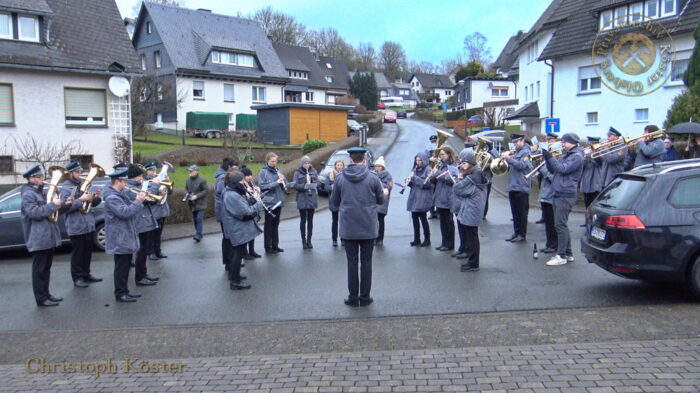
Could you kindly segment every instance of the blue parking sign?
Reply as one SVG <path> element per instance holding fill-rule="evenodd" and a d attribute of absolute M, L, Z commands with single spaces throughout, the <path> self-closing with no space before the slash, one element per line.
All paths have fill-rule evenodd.
<path fill-rule="evenodd" d="M 560 131 L 560 119 L 558 118 L 551 118 L 545 120 L 546 124 L 546 132 L 549 133 L 559 133 Z"/>

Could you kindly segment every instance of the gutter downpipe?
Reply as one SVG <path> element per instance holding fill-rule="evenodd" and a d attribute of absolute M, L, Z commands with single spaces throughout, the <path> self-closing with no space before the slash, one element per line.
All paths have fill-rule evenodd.
<path fill-rule="evenodd" d="M 550 59 L 546 59 L 544 62 L 545 65 L 549 66 L 551 70 L 550 85 L 550 104 L 549 119 L 553 118 L 553 109 L 554 99 L 553 95 L 554 89 L 554 67 L 553 63 L 547 61 L 550 61 Z"/>

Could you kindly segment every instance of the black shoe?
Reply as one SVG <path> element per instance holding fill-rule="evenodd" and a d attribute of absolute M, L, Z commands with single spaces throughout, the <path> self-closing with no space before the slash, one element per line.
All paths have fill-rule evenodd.
<path fill-rule="evenodd" d="M 366 299 L 360 299 L 359 304 L 360 308 L 361 307 L 367 306 L 373 303 L 373 298 L 370 297 Z"/>
<path fill-rule="evenodd" d="M 275 247 L 274 250 L 280 253 L 283 252 L 284 252 L 284 250 L 278 247 Z"/>
<path fill-rule="evenodd" d="M 458 251 L 452 254 L 451 253 L 451 257 L 455 258 L 462 253 L 464 253 L 460 250 L 456 250 Z"/>
<path fill-rule="evenodd" d="M 422 247 L 429 247 L 431 245 L 431 241 L 428 239 L 424 240 L 420 245 Z"/>
<path fill-rule="evenodd" d="M 377 239 L 375 243 L 376 246 L 383 246 L 383 239 Z"/>
<path fill-rule="evenodd" d="M 118 297 L 115 299 L 119 302 L 123 302 L 125 303 L 132 302 L 136 302 L 137 300 L 136 298 L 130 295 L 123 295 Z"/>
<path fill-rule="evenodd" d="M 512 243 L 522 242 L 526 241 L 526 238 L 524 236 L 520 236 L 520 235 L 511 240 Z"/>
<path fill-rule="evenodd" d="M 302 241 L 302 247 L 304 250 L 309 248 L 308 245 L 309 244 L 305 241 Z"/>
<path fill-rule="evenodd" d="M 241 274 L 239 274 L 239 281 L 242 280 L 243 280 L 247 279 L 247 275 Z"/>
<path fill-rule="evenodd" d="M 159 277 L 154 277 L 146 275 L 146 277 L 144 277 L 148 280 L 155 282 L 159 281 Z"/>
<path fill-rule="evenodd" d="M 74 286 L 80 288 L 86 288 L 89 286 L 87 282 L 82 278 L 77 278 L 79 279 L 74 280 Z"/>
<path fill-rule="evenodd" d="M 128 296 L 130 296 L 134 298 L 139 298 L 143 295 L 134 293 L 129 293 Z"/>
<path fill-rule="evenodd" d="M 101 278 L 95 277 L 90 274 L 86 277 L 85 276 L 85 281 L 90 282 L 88 283 L 97 282 L 101 282 L 104 280 Z"/>
<path fill-rule="evenodd" d="M 474 266 L 467 264 L 463 264 L 462 266 L 461 264 L 460 271 L 463 272 L 474 272 L 479 270 L 479 268 L 478 266 Z"/>
<path fill-rule="evenodd" d="M 249 256 L 253 257 L 254 259 L 257 258 L 261 258 L 263 257 L 259 254 L 258 254 L 254 251 L 253 251 L 249 253 Z"/>
<path fill-rule="evenodd" d="M 345 247 L 345 241 L 343 240 L 341 240 L 341 246 L 344 247 Z"/>
<path fill-rule="evenodd" d="M 63 301 L 63 298 L 55 297 L 52 295 L 48 295 L 48 300 L 55 302 L 59 302 Z"/>
<path fill-rule="evenodd" d="M 251 255 L 249 254 L 246 254 L 243 258 L 243 259 L 248 260 L 252 260 L 255 258 Z"/>
<path fill-rule="evenodd" d="M 465 252 L 460 252 L 454 257 L 457 259 L 466 259 L 470 257 L 470 254 L 469 254 Z"/>
<path fill-rule="evenodd" d="M 445 250 L 445 246 L 443 245 L 441 245 L 437 247 L 434 248 L 439 251 L 443 251 Z"/>
<path fill-rule="evenodd" d="M 130 264 L 130 268 L 135 268 L 135 264 L 133 262 L 131 263 Z"/>
<path fill-rule="evenodd" d="M 537 224 L 544 224 L 545 222 L 545 220 L 544 219 L 540 219 L 535 222 Z"/>
<path fill-rule="evenodd" d="M 420 240 L 415 240 L 410 243 L 410 246 L 417 246 L 417 247 L 421 246 L 421 244 Z"/>
<path fill-rule="evenodd" d="M 547 247 L 548 248 L 546 248 L 542 250 L 541 251 L 546 254 L 548 254 L 556 252 L 556 249 Z"/>
<path fill-rule="evenodd" d="M 584 224 L 581 224 L 580 227 L 586 227 L 586 226 L 585 222 Z"/>
<path fill-rule="evenodd" d="M 136 285 L 139 286 L 149 286 L 156 285 L 156 282 L 144 278 L 136 282 Z"/>
<path fill-rule="evenodd" d="M 352 307 L 358 307 L 359 305 L 359 300 L 355 300 L 345 299 L 344 302 L 345 305 Z"/>
<path fill-rule="evenodd" d="M 58 306 L 59 304 L 60 303 L 47 299 L 42 302 L 38 302 L 37 305 L 39 307 L 47 307 Z"/>
<path fill-rule="evenodd" d="M 267 254 L 279 254 L 277 253 L 279 252 L 274 249 L 266 249 L 265 252 Z"/>
<path fill-rule="evenodd" d="M 506 239 L 504 240 L 508 242 L 509 242 L 516 238 L 517 236 L 516 234 L 512 234 L 514 235 L 510 235 L 512 236 Z"/>
<path fill-rule="evenodd" d="M 338 242 L 335 240 L 332 241 L 332 246 L 335 247 L 339 246 L 338 245 Z"/>
<path fill-rule="evenodd" d="M 450 251 L 454 250 L 454 246 L 445 246 L 443 250 L 441 251 Z"/>
<path fill-rule="evenodd" d="M 243 290 L 251 288 L 251 285 L 240 281 L 237 282 L 233 281 L 230 284 L 230 289 L 233 290 Z"/>
<path fill-rule="evenodd" d="M 241 261 L 241 265 L 239 266 L 244 267 L 245 267 L 245 262 Z"/>
<path fill-rule="evenodd" d="M 154 254 L 160 259 L 164 259 L 168 258 L 168 256 L 162 253 L 159 252 Z"/>
<path fill-rule="evenodd" d="M 152 254 L 149 254 L 148 259 L 152 261 L 159 260 L 158 256 L 154 253 L 150 253 Z"/>
<path fill-rule="evenodd" d="M 312 249 L 313 247 L 313 246 L 310 240 L 308 241 L 307 241 L 306 245 L 308 249 Z"/>
<path fill-rule="evenodd" d="M 198 244 L 202 238 L 202 236 L 198 235 L 195 235 L 193 238 Z"/>
<path fill-rule="evenodd" d="M 225 267 L 225 271 L 228 272 L 230 270 L 228 265 L 224 265 Z"/>

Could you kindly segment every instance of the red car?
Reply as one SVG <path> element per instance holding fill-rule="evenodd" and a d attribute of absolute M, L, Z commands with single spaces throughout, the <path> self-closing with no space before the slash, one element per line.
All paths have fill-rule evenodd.
<path fill-rule="evenodd" d="M 466 126 L 470 128 L 475 127 L 483 127 L 485 123 L 484 122 L 483 118 L 481 116 L 475 115 L 476 116 L 472 116 L 467 120 L 467 124 Z"/>
<path fill-rule="evenodd" d="M 396 123 L 397 119 L 397 115 L 396 112 L 390 111 L 389 111 L 385 113 L 384 118 L 384 123 L 390 123 L 388 122 L 395 123 Z"/>
<path fill-rule="evenodd" d="M 385 104 L 384 104 L 380 102 L 380 103 L 377 104 L 377 108 L 380 109 L 386 109 L 386 108 Z"/>

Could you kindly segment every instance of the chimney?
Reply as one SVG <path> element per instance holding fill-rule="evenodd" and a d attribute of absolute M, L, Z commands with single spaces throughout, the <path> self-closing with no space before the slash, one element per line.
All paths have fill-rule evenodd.
<path fill-rule="evenodd" d="M 200 8 L 196 10 L 198 11 L 208 13 L 212 13 L 212 10 L 210 9 Z"/>

